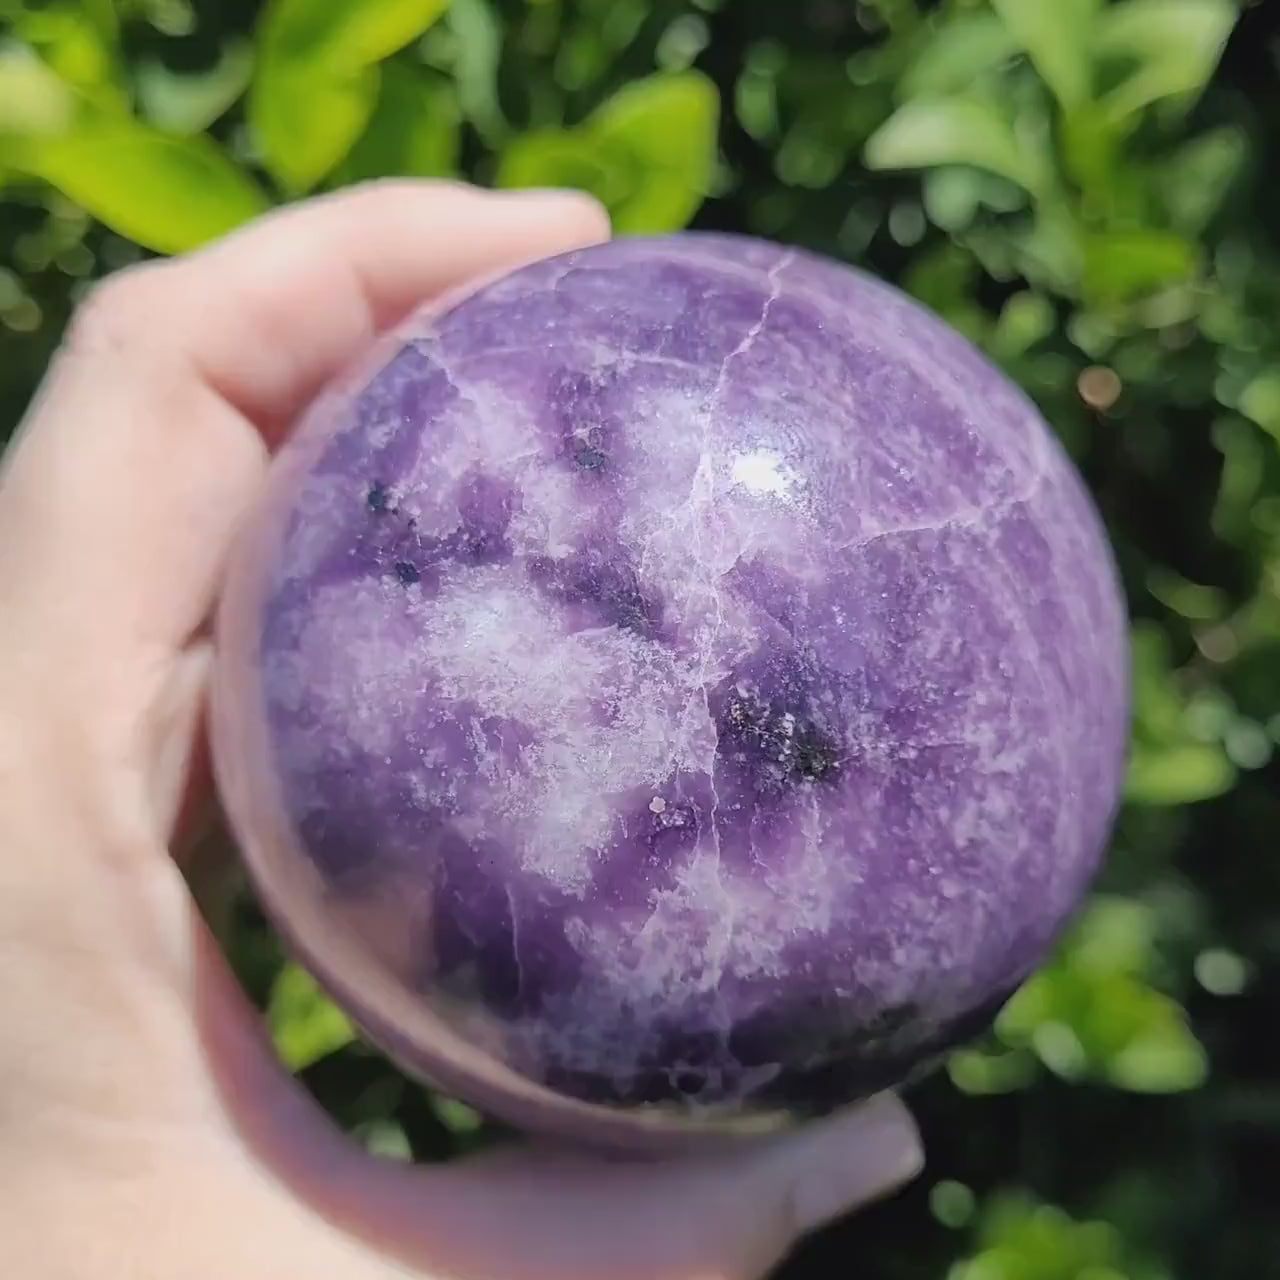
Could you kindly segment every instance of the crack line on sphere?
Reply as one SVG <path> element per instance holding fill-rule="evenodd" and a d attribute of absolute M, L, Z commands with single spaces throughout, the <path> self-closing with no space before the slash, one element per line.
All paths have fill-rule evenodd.
<path fill-rule="evenodd" d="M 790 249 L 783 253 L 766 274 L 770 287 L 770 291 L 763 304 L 759 318 L 751 327 L 736 347 L 724 358 L 705 411 L 709 415 L 727 389 L 730 368 L 734 361 L 746 355 L 766 327 L 772 308 L 780 298 L 783 286 L 782 274 L 798 259 L 798 250 Z"/>
<path fill-rule="evenodd" d="M 708 778 L 711 795 L 711 804 L 708 818 L 714 862 L 714 873 L 717 884 L 723 893 L 724 888 L 721 876 L 723 855 L 718 822 L 720 799 L 716 781 L 716 768 L 720 747 L 720 731 L 711 710 L 707 679 L 712 641 L 723 625 L 723 615 L 720 605 L 720 598 L 717 594 L 717 620 L 716 627 L 703 652 L 699 677 L 701 683 L 703 704 L 711 731 L 712 742 L 708 772 Z M 730 942 L 735 921 L 730 919 Z"/>
<path fill-rule="evenodd" d="M 519 953 L 519 929 L 516 904 L 513 890 L 508 883 L 504 888 L 508 903 L 511 922 L 512 956 L 516 967 L 517 977 L 517 997 L 523 999 L 525 982 L 524 966 Z"/>
<path fill-rule="evenodd" d="M 765 329 L 772 308 L 782 293 L 784 272 L 798 258 L 798 250 L 787 250 L 767 272 L 770 290 L 762 305 L 759 316 L 722 363 L 716 381 L 701 414 L 703 442 L 702 455 L 692 483 L 689 499 L 690 513 L 696 509 L 700 482 L 705 478 L 709 485 L 708 498 L 714 495 L 714 477 L 711 473 L 713 413 L 717 404 L 726 391 L 731 367 L 735 360 L 747 353 Z M 718 824 L 720 798 L 716 784 L 716 768 L 720 747 L 720 732 L 711 709 L 707 684 L 715 643 L 725 626 L 723 598 L 717 586 L 718 574 L 707 586 L 714 604 L 714 618 L 699 657 L 697 677 L 712 742 L 707 769 L 712 801 L 708 818 L 715 879 L 723 894 L 722 869 L 723 854 Z M 701 549 L 700 529 L 695 520 L 691 535 L 693 553 L 705 568 L 710 568 L 710 560 L 697 554 Z M 735 923 L 731 918 L 729 925 L 730 935 L 726 942 L 726 963 Z"/>
<path fill-rule="evenodd" d="M 896 537 L 922 533 L 985 529 L 1032 501 L 1050 475 L 1046 465 L 1037 470 L 1021 492 L 1009 498 L 982 506 L 961 508 L 940 519 L 913 524 L 904 524 L 882 528 L 864 536 L 854 538 L 840 547 L 840 551 L 859 551 L 877 542 Z"/>
<path fill-rule="evenodd" d="M 1023 597 L 1006 558 L 1002 554 L 994 557 L 993 571 L 1013 589 L 992 596 L 992 602 L 1007 621 L 1020 642 L 1019 647 L 1042 697 L 1044 707 L 1051 711 L 1062 711 L 1064 704 L 1051 688 L 1045 673 L 1045 663 L 1040 661 L 1040 645 L 1021 602 Z M 1057 765 L 1059 787 L 1065 788 L 1071 773 L 1066 733 L 1056 732 L 1049 736 L 1052 755 Z M 1063 805 L 1058 807 L 1054 822 L 1055 844 L 1060 842 L 1069 807 Z M 1057 690 L 1064 698 L 1070 699 L 1070 690 Z M 1056 577 L 1057 563 L 1055 559 L 1054 568 Z"/>
<path fill-rule="evenodd" d="M 758 266 L 692 251 L 676 254 L 679 260 L 719 276 L 749 283 L 757 283 L 761 274 Z M 918 304 L 886 282 L 862 270 L 852 269 L 859 287 L 891 305 L 894 318 L 901 319 L 903 310 L 918 309 Z M 847 311 L 841 300 L 813 287 L 810 281 L 803 279 L 792 284 L 794 298 L 817 309 L 825 318 L 847 319 Z M 895 325 L 879 326 L 876 332 L 876 348 L 895 355 L 923 376 L 924 371 L 917 358 L 921 354 L 909 344 L 903 347 L 903 333 Z M 625 266 L 606 266 L 581 262 L 577 253 L 569 255 L 560 273 L 542 286 L 548 293 L 556 293 L 565 279 L 574 272 L 605 272 L 625 270 Z M 963 358 L 963 352 L 949 350 L 943 361 L 963 382 L 976 376 L 972 361 Z M 477 353 L 476 359 L 545 352 L 544 346 L 520 344 Z M 617 352 L 628 359 L 642 363 L 669 364 L 694 369 L 698 367 L 671 357 Z M 767 273 L 771 276 L 805 257 L 800 250 L 790 248 Z M 939 330 L 931 335 L 935 340 L 931 347 L 959 336 Z M 944 324 L 938 317 L 929 316 L 935 327 Z M 973 345 L 960 339 L 970 349 Z"/>
<path fill-rule="evenodd" d="M 782 293 L 784 272 L 798 258 L 798 250 L 785 251 L 767 272 L 770 288 L 756 320 L 721 364 L 716 380 L 701 413 L 703 442 L 702 454 L 691 485 L 689 507 L 691 515 L 698 506 L 700 482 L 707 487 L 707 498 L 714 496 L 713 454 L 711 437 L 714 411 L 727 389 L 732 363 L 748 352 L 767 326 L 770 312 Z M 720 733 L 711 709 L 707 681 L 716 640 L 725 627 L 722 596 L 716 584 L 722 575 L 716 575 L 707 586 L 714 604 L 714 618 L 700 655 L 697 678 L 712 740 L 707 772 L 712 801 L 708 817 L 711 841 L 712 873 L 725 901 L 728 897 L 722 881 L 723 855 L 718 820 L 721 801 L 716 783 L 716 767 L 720 746 Z M 728 966 L 736 924 L 736 914 L 730 911 L 721 959 L 721 972 Z M 693 553 L 706 569 L 711 567 L 711 562 L 698 554 L 701 549 L 701 531 L 695 519 L 691 535 Z"/>
<path fill-rule="evenodd" d="M 565 280 L 576 271 L 585 270 L 590 270 L 589 266 L 584 268 L 579 260 L 581 251 L 566 255 L 560 267 L 551 278 L 544 282 L 545 291 L 554 296 L 558 293 Z"/>

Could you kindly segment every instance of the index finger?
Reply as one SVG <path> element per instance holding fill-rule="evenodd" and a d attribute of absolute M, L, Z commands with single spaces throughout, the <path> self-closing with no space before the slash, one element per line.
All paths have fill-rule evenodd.
<path fill-rule="evenodd" d="M 556 192 L 493 194 L 453 183 L 378 182 L 283 210 L 190 257 L 131 269 L 106 282 L 83 308 L 7 459 L 0 485 L 0 593 L 44 652 L 62 636 L 74 637 L 78 660 L 91 653 L 110 675 L 130 646 L 180 646 L 207 616 L 227 542 L 261 481 L 271 437 L 383 330 L 423 301 L 480 275 L 597 241 L 609 234 L 605 215 L 588 197 Z"/>

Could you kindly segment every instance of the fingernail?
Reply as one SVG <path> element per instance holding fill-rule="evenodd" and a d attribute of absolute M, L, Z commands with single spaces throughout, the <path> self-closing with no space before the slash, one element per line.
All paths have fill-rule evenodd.
<path fill-rule="evenodd" d="M 793 1184 L 793 1213 L 798 1232 L 809 1232 L 869 1202 L 889 1194 L 914 1179 L 923 1169 L 924 1155 L 918 1130 L 905 1106 L 894 1095 L 881 1095 L 845 1115 L 816 1126 L 798 1160 L 801 1165 Z"/>

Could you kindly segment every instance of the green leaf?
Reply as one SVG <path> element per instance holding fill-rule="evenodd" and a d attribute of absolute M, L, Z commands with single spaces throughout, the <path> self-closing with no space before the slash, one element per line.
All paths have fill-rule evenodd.
<path fill-rule="evenodd" d="M 1059 146 L 1064 169 L 1093 201 L 1110 209 L 1120 201 L 1118 189 L 1130 176 L 1124 165 L 1121 151 L 1126 137 L 1096 101 L 1079 105 L 1064 115 L 1061 125 Z"/>
<path fill-rule="evenodd" d="M 1024 49 L 1037 71 L 1067 112 L 1090 100 L 1092 89 L 1092 68 L 1089 50 L 1090 27 L 1097 5 L 1095 0 L 992 0 L 993 7 L 1019 46 Z"/>
<path fill-rule="evenodd" d="M 0 143 L 8 136 L 18 140 L 25 136 L 56 134 L 64 132 L 71 127 L 76 117 L 79 104 L 75 93 L 53 70 L 24 45 L 0 43 Z"/>
<path fill-rule="evenodd" d="M 1067 1080 L 1094 1079 L 1134 1091 L 1163 1092 L 1194 1087 L 1202 1080 L 1206 1065 L 1203 1051 L 1188 1027 L 1181 1005 L 1149 984 L 1145 976 L 1155 963 L 1158 919 L 1151 905 L 1114 896 L 1099 896 L 1093 900 L 1051 963 L 1032 976 L 1005 1006 L 994 1024 L 997 1037 L 1009 1050 L 1031 1050 L 1050 1071 Z"/>
<path fill-rule="evenodd" d="M 1255 517 L 1259 498 L 1265 483 L 1270 441 L 1264 440 L 1252 425 L 1238 417 L 1222 417 L 1212 425 L 1212 440 L 1222 456 L 1221 476 L 1212 519 L 1213 530 L 1219 537 L 1238 546 L 1251 546 L 1258 532 Z"/>
<path fill-rule="evenodd" d="M 123 84 L 113 31 L 100 20 L 96 20 L 79 5 L 57 4 L 47 8 L 21 10 L 14 24 L 16 34 L 36 51 L 63 81 L 102 108 L 110 107 L 122 111 L 128 108 L 128 96 Z"/>
<path fill-rule="evenodd" d="M 502 49 L 502 28 L 486 0 L 452 0 L 447 21 L 456 49 L 452 71 L 464 115 L 488 145 L 495 147 L 507 135 L 508 127 L 498 95 L 498 73 Z"/>
<path fill-rule="evenodd" d="M 609 208 L 615 230 L 622 234 L 642 234 L 676 230 L 686 225 L 706 196 L 716 171 L 719 112 L 718 94 L 713 84 L 698 72 L 658 74 L 629 85 L 603 104 L 578 129 L 541 129 L 517 137 L 502 154 L 497 181 L 504 187 L 551 186 L 572 187 L 592 192 Z"/>
<path fill-rule="evenodd" d="M 615 230 L 621 234 L 656 233 L 680 229 L 688 223 L 711 189 L 718 159 L 719 97 L 715 84 L 699 72 L 689 71 L 651 76 L 627 85 L 595 111 L 584 126 L 596 144 L 607 153 L 619 147 L 641 171 L 639 181 L 623 202 L 610 206 Z"/>
<path fill-rule="evenodd" d="M 1280 443 L 1280 369 L 1266 369 L 1246 384 L 1237 401 L 1239 411 L 1261 427 Z"/>
<path fill-rule="evenodd" d="M 1195 273 L 1199 256 L 1196 244 L 1178 234 L 1154 229 L 1107 232 L 1086 237 L 1084 241 L 1084 282 L 1086 291 L 1096 299 L 1123 301 L 1188 278 Z"/>
<path fill-rule="evenodd" d="M 1158 175 L 1163 198 L 1173 225 L 1186 236 L 1199 236 L 1213 219 L 1244 165 L 1248 152 L 1248 141 L 1242 128 L 1229 125 L 1200 134 L 1163 160 Z"/>
<path fill-rule="evenodd" d="M 1025 290 L 1011 296 L 1004 305 L 990 340 L 992 352 L 1000 358 L 1007 360 L 1020 356 L 1051 334 L 1056 327 L 1057 317 L 1051 301 L 1044 294 L 1031 290 Z"/>
<path fill-rule="evenodd" d="M 458 166 L 460 114 L 453 87 L 438 81 L 419 69 L 396 62 L 384 64 L 378 104 L 368 126 L 334 177 L 340 185 L 386 176 L 435 177 L 452 175 Z"/>
<path fill-rule="evenodd" d="M 227 45 L 214 67 L 197 74 L 177 74 L 157 61 L 145 61 L 138 66 L 135 75 L 140 109 L 147 120 L 167 132 L 189 135 L 203 132 L 223 116 L 248 88 L 253 68 L 253 53 L 249 42 L 238 42 Z"/>
<path fill-rule="evenodd" d="M 421 35 L 443 14 L 448 0 L 327 0 L 323 5 L 310 0 L 271 0 L 260 22 L 258 34 L 259 57 L 249 102 L 249 121 L 263 161 L 288 193 L 297 196 L 314 187 L 345 157 L 371 121 L 379 99 L 380 80 L 377 64 Z"/>
<path fill-rule="evenodd" d="M 433 1092 L 430 1096 L 430 1106 L 445 1127 L 454 1135 L 473 1135 L 483 1126 L 483 1118 L 480 1113 L 466 1104 L 449 1097 Z"/>
<path fill-rule="evenodd" d="M 1109 1222 L 1074 1219 L 1058 1206 L 1031 1198 L 1029 1193 L 1021 1190 L 993 1195 L 983 1203 L 978 1224 L 978 1250 L 974 1256 L 955 1265 L 949 1274 L 952 1280 L 1163 1280 L 1162 1272 L 1134 1267 L 1126 1257 L 1126 1239 Z"/>
<path fill-rule="evenodd" d="M 1148 806 L 1174 806 L 1194 803 L 1216 797 L 1230 790 L 1236 781 L 1236 770 L 1220 747 L 1208 744 L 1185 743 L 1159 747 L 1135 743 L 1129 764 L 1124 797 L 1131 803 Z"/>
<path fill-rule="evenodd" d="M 255 77 L 249 103 L 249 120 L 262 160 L 287 193 L 296 197 L 313 188 L 345 157 L 371 121 L 378 101 L 380 76 L 377 66 L 349 72 L 327 73 L 298 64 L 284 63 Z"/>
<path fill-rule="evenodd" d="M 981 11 L 956 15 L 938 26 L 902 77 L 899 87 L 900 97 L 948 96 L 968 88 L 978 77 L 1007 63 L 1017 54 L 1019 46 L 1011 31 L 995 14 Z"/>
<path fill-rule="evenodd" d="M 773 69 L 764 70 L 750 62 L 736 82 L 734 95 L 735 113 L 740 125 L 756 141 L 768 143 L 777 138 L 779 127 L 777 75 Z"/>
<path fill-rule="evenodd" d="M 420 36 L 445 12 L 449 0 L 323 0 L 271 0 L 261 19 L 258 38 L 268 61 L 283 60 L 317 70 L 324 68 L 347 71 L 361 70 L 390 56 Z"/>
<path fill-rule="evenodd" d="M 1069 945 L 1070 963 L 1075 970 L 1097 976 L 1110 975 L 1145 976 L 1151 969 L 1158 924 L 1154 909 L 1147 903 L 1116 895 L 1098 894 L 1091 899 L 1087 909 L 1075 925 Z"/>
<path fill-rule="evenodd" d="M 982 186 L 987 176 L 975 170 L 962 167 L 945 167 L 931 170 L 924 177 L 922 191 L 923 205 L 930 220 L 936 225 L 953 233 L 969 227 L 973 222 L 982 203 Z"/>
<path fill-rule="evenodd" d="M 1175 681 L 1169 636 L 1160 626 L 1152 622 L 1139 622 L 1134 625 L 1131 637 L 1132 649 L 1132 699 L 1136 726 L 1143 741 L 1159 742 L 1179 739 L 1183 729 L 1183 700 Z"/>
<path fill-rule="evenodd" d="M 1021 270 L 1028 280 L 1069 296 L 1074 295 L 1078 290 L 1083 269 L 1082 230 L 1075 218 L 1071 206 L 1063 202 L 1047 200 L 1038 204 L 1032 224 L 1010 238 L 1019 250 Z"/>
<path fill-rule="evenodd" d="M 87 19 L 97 31 L 100 39 L 105 46 L 114 47 L 119 39 L 120 22 L 115 0 L 79 0 L 79 7 Z"/>
<path fill-rule="evenodd" d="M 543 187 L 572 188 L 590 192 L 611 208 L 621 205 L 633 187 L 633 173 L 625 155 L 610 154 L 585 130 L 543 129 L 518 135 L 502 153 L 496 175 L 497 185 L 512 189 Z"/>
<path fill-rule="evenodd" d="M 391 1120 L 379 1119 L 365 1122 L 354 1127 L 352 1135 L 371 1154 L 385 1159 L 411 1163 L 413 1157 L 412 1146 L 402 1126 Z"/>
<path fill-rule="evenodd" d="M 907 291 L 967 335 L 983 341 L 989 328 L 989 319 L 986 312 L 975 304 L 973 294 L 978 268 L 977 259 L 953 243 L 945 242 L 917 256 L 900 281 Z"/>
<path fill-rule="evenodd" d="M 1143 1002 L 1140 1028 L 1119 1051 L 1109 1058 L 1106 1073 L 1111 1082 L 1121 1088 L 1136 1092 L 1162 1094 L 1188 1091 L 1199 1087 L 1208 1076 L 1209 1066 L 1206 1052 L 1187 1023 L 1185 1014 L 1180 1005 L 1157 992 L 1148 991 Z"/>
<path fill-rule="evenodd" d="M 865 158 L 869 167 L 876 170 L 922 168 L 944 165 L 963 164 L 990 171 L 1013 182 L 1035 195 L 1044 189 L 1047 180 L 1043 158 L 1018 134 L 1010 120 L 992 103 L 966 96 L 942 99 L 918 100 L 903 104 L 866 143 Z"/>
<path fill-rule="evenodd" d="M 1229 610 L 1228 596 L 1220 589 L 1191 581 L 1167 566 L 1153 565 L 1147 575 L 1147 587 L 1151 594 L 1164 605 L 1188 620 L 1206 622 L 1220 621 Z M 1206 714 L 1205 708 L 1213 707 L 1212 719 L 1223 717 L 1220 726 L 1224 730 L 1232 714 L 1229 701 L 1203 695 L 1198 700 L 1201 715 Z"/>
<path fill-rule="evenodd" d="M 266 210 L 268 202 L 259 187 L 208 137 L 181 138 L 162 133 L 128 117 L 104 117 L 61 135 L 27 140 L 6 157 L 15 168 L 49 183 L 112 230 L 152 251 L 169 254 L 191 250 L 228 232 Z"/>
<path fill-rule="evenodd" d="M 267 1012 L 267 1021 L 276 1049 L 285 1065 L 292 1071 L 298 1072 L 351 1043 L 357 1037 L 354 1028 L 345 1015 L 324 994 L 305 970 L 293 963 L 287 963 L 278 974 L 272 987 Z"/>
<path fill-rule="evenodd" d="M 1164 98 L 1195 98 L 1212 76 L 1239 13 L 1232 0 L 1126 0 L 1101 11 L 1095 29 L 1094 56 L 1134 65 L 1134 71 L 1106 96 L 1104 104 L 1110 117 L 1118 122 Z"/>
<path fill-rule="evenodd" d="M 955 1087 L 963 1093 L 976 1096 L 997 1095 L 1018 1091 L 1033 1083 L 1036 1075 L 1035 1060 L 1021 1048 L 998 1053 L 991 1053 L 972 1048 L 957 1050 L 947 1061 L 947 1071 Z"/>

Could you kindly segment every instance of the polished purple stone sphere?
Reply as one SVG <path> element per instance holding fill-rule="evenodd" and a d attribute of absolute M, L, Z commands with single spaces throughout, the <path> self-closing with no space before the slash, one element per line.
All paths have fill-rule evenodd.
<path fill-rule="evenodd" d="M 298 953 L 371 1035 L 410 1069 L 517 1123 L 622 1136 L 648 1127 L 818 1112 L 901 1081 L 980 1029 L 1039 961 L 1090 884 L 1115 811 L 1127 729 L 1127 628 L 1110 549 L 1081 479 L 1027 398 L 963 339 L 906 296 L 848 267 L 752 239 L 690 234 L 616 242 L 533 265 L 416 317 L 357 374 L 322 399 L 286 447 L 232 564 L 220 627 L 215 739 L 225 801 L 267 908 Z"/>

